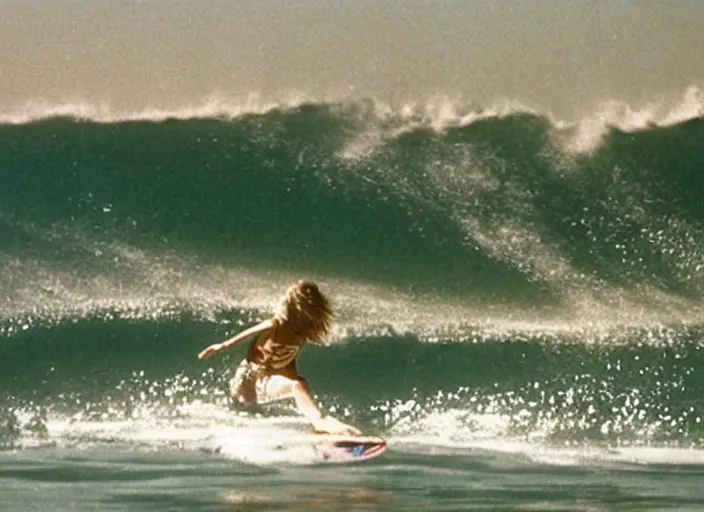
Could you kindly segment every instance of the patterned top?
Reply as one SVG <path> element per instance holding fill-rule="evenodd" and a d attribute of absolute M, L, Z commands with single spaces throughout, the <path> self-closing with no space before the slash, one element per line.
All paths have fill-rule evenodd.
<path fill-rule="evenodd" d="M 276 342 L 276 330 L 278 326 L 275 320 L 272 332 L 259 337 L 254 343 L 251 349 L 249 359 L 269 369 L 276 370 L 282 369 L 295 360 L 302 347 L 302 344 L 284 344 Z"/>

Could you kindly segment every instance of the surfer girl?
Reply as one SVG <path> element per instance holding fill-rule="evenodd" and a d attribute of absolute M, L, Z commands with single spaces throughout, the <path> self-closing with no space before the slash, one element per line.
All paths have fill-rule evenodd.
<path fill-rule="evenodd" d="M 230 383 L 231 396 L 237 402 L 250 405 L 267 403 L 276 400 L 293 397 L 300 412 L 310 420 L 314 431 L 324 433 L 360 435 L 361 431 L 330 416 L 324 416 L 316 404 L 306 380 L 297 372 L 296 359 L 304 344 L 308 342 L 325 346 L 334 315 L 328 299 L 314 282 L 300 280 L 286 290 L 278 311 L 274 316 L 255 325 L 220 343 L 212 344 L 197 355 L 201 360 L 256 335 Z"/>

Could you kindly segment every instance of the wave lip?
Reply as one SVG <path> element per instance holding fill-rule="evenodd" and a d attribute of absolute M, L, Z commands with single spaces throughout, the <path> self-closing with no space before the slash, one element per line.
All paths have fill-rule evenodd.
<path fill-rule="evenodd" d="M 557 129 L 571 131 L 578 127 L 585 148 L 593 149 L 608 127 L 615 127 L 623 131 L 639 131 L 652 126 L 671 126 L 704 116 L 704 96 L 699 86 L 691 85 L 676 99 L 658 99 L 638 105 L 612 99 L 596 102 L 577 119 L 564 119 L 551 114 L 550 109 L 516 99 L 498 98 L 489 104 L 478 104 L 460 96 L 436 94 L 420 99 L 393 102 L 373 97 L 358 97 L 348 94 L 331 94 L 318 96 L 295 90 L 268 95 L 257 92 L 234 96 L 216 92 L 182 106 L 145 106 L 138 108 L 125 109 L 112 105 L 107 101 L 76 99 L 62 102 L 34 101 L 0 111 L 0 124 L 23 124 L 59 117 L 102 123 L 139 122 L 160 122 L 168 120 L 221 119 L 235 119 L 248 115 L 263 115 L 274 110 L 291 110 L 306 105 L 334 105 L 346 110 L 372 105 L 370 111 L 379 123 L 395 118 L 399 124 L 406 124 L 406 131 L 419 126 L 427 126 L 439 131 L 456 126 L 466 126 L 481 119 L 500 118 L 525 113 L 548 117 Z"/>
<path fill-rule="evenodd" d="M 126 110 L 115 107 L 108 102 L 94 102 L 83 100 L 76 100 L 57 103 L 42 101 L 29 102 L 22 106 L 0 113 L 0 124 L 25 124 L 53 118 L 65 118 L 106 124 L 130 122 L 161 122 L 169 120 L 234 119 L 247 115 L 263 115 L 273 110 L 292 109 L 312 101 L 304 93 L 291 92 L 285 95 L 268 99 L 257 93 L 231 98 L 218 94 L 213 94 L 198 102 L 180 107 L 148 106 L 138 109 Z"/>

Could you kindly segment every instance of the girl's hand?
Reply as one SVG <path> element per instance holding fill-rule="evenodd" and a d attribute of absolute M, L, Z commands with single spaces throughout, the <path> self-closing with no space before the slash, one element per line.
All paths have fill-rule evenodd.
<path fill-rule="evenodd" d="M 211 356 L 215 353 L 222 349 L 222 344 L 217 343 L 219 344 L 213 344 L 209 346 L 202 351 L 198 354 L 198 359 L 202 360 L 207 358 Z"/>

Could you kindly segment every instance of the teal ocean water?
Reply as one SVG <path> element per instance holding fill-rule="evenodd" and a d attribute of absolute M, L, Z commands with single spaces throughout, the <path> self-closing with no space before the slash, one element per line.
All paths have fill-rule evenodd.
<path fill-rule="evenodd" d="M 121 119 L 42 116 L 0 123 L 0 496 L 10 510 L 691 510 L 704 508 L 704 122 L 700 114 L 667 123 L 644 122 L 633 128 L 604 122 L 566 124 L 527 109 L 495 113 L 468 108 L 397 107 L 361 100 L 274 107 L 229 115 L 144 115 Z M 301 277 L 317 280 L 333 301 L 338 318 L 330 348 L 307 347 L 298 363 L 325 410 L 389 441 L 389 452 L 374 461 L 346 466 L 315 465 L 305 442 L 307 428 L 288 403 L 257 411 L 236 411 L 227 400 L 226 383 L 244 352 L 243 346 L 203 363 L 195 358 L 199 350 L 272 313 L 285 286 Z"/>

